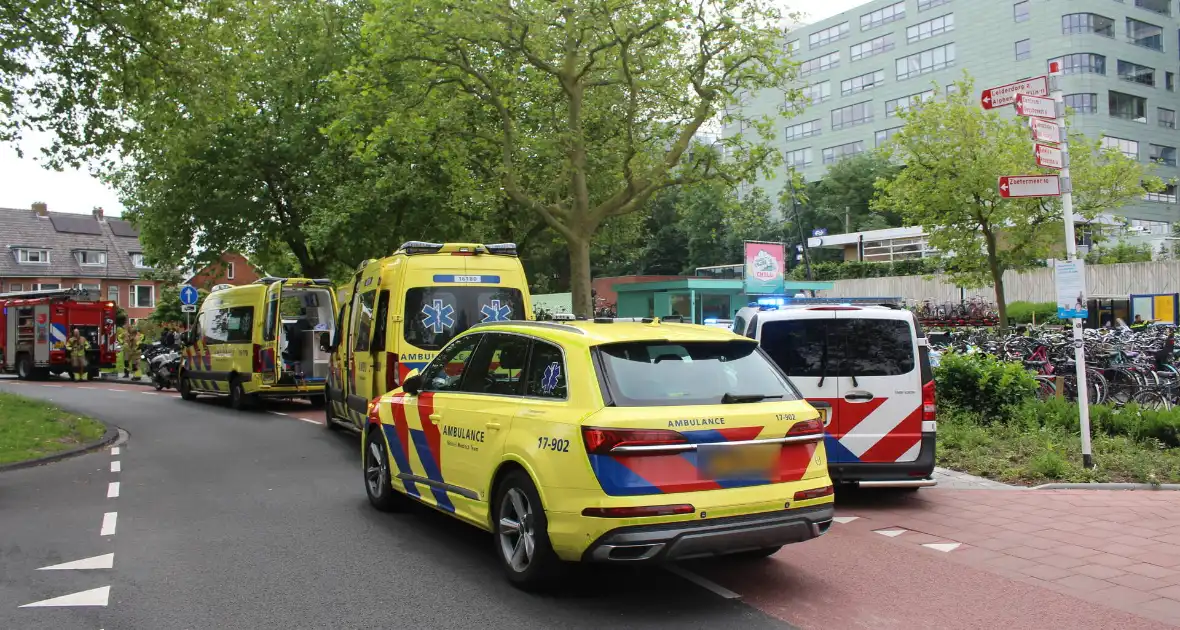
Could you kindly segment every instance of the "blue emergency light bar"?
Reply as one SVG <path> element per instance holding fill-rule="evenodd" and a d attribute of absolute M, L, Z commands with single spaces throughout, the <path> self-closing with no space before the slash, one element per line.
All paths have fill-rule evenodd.
<path fill-rule="evenodd" d="M 749 302 L 749 307 L 756 307 L 767 308 L 789 306 L 827 305 L 899 305 L 904 304 L 904 298 L 898 297 L 842 297 L 820 298 L 801 298 L 781 296 L 767 296 L 758 298 L 755 302 Z"/>

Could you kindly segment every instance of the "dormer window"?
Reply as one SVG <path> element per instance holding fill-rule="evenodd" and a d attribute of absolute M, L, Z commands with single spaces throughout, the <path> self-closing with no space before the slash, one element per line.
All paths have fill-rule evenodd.
<path fill-rule="evenodd" d="M 45 249 L 19 248 L 16 251 L 16 258 L 18 263 L 23 264 L 49 264 L 50 260 L 49 250 Z"/>
<path fill-rule="evenodd" d="M 131 253 L 130 257 L 133 264 L 136 268 L 144 269 L 149 268 L 146 262 L 144 254 L 140 253 Z"/>
<path fill-rule="evenodd" d="M 85 266 L 100 266 L 105 265 L 107 261 L 106 256 L 106 252 L 90 250 L 79 250 L 74 253 L 79 264 Z"/>

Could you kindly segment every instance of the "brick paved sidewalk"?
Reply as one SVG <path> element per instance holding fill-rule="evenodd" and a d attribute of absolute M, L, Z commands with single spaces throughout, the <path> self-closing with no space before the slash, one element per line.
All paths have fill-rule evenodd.
<path fill-rule="evenodd" d="M 1165 491 L 1043 490 L 1003 490 L 931 488 L 910 495 L 885 498 L 864 492 L 847 497 L 838 497 L 838 515 L 851 518 L 847 526 L 877 532 L 901 545 L 934 545 L 938 552 L 954 547 L 945 554 L 948 559 L 1094 603 L 1180 626 L 1180 493 Z"/>

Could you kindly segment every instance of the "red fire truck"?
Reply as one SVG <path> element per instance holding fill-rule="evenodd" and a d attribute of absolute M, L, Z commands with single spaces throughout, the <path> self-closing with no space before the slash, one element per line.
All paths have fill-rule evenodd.
<path fill-rule="evenodd" d="M 93 300 L 86 290 L 66 289 L 0 294 L 0 371 L 17 373 L 21 379 L 45 379 L 50 374 L 62 374 L 68 372 L 70 366 L 65 343 L 76 327 L 91 345 L 87 355 L 88 371 L 91 378 L 97 378 L 100 368 L 116 366 L 116 305 L 112 302 Z"/>

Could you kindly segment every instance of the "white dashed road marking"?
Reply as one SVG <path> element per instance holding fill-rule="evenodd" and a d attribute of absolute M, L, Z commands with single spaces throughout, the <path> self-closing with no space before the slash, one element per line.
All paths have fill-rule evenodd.
<path fill-rule="evenodd" d="M 100 536 L 105 536 L 114 535 L 116 531 L 117 516 L 117 512 L 108 512 L 104 514 Z"/>
<path fill-rule="evenodd" d="M 902 535 L 907 530 L 899 529 L 885 529 L 881 530 L 873 530 L 877 533 L 889 537 L 896 537 Z"/>
<path fill-rule="evenodd" d="M 105 586 L 99 588 L 75 593 L 20 606 L 21 608 L 40 607 L 69 607 L 92 606 L 108 606 L 110 586 Z"/>
<path fill-rule="evenodd" d="M 288 416 L 288 414 L 280 412 L 273 411 L 269 411 L 269 413 L 274 414 L 272 415 L 284 416 L 284 417 Z"/>
<path fill-rule="evenodd" d="M 120 454 L 121 452 L 121 448 L 119 447 L 112 447 L 111 450 L 111 454 L 112 456 L 116 456 Z"/>
<path fill-rule="evenodd" d="M 928 543 L 921 546 L 942 552 L 950 552 L 956 549 L 960 546 L 960 543 Z"/>
<path fill-rule="evenodd" d="M 119 497 L 120 493 L 120 482 L 109 482 L 108 489 L 107 498 L 115 498 Z"/>
<path fill-rule="evenodd" d="M 675 565 L 668 565 L 664 568 L 669 572 L 710 591 L 719 596 L 726 599 L 741 599 L 740 595 L 696 574 L 686 570 L 679 566 Z"/>
<path fill-rule="evenodd" d="M 112 473 L 117 473 L 121 472 L 121 462 L 117 460 L 111 462 L 110 469 Z"/>
<path fill-rule="evenodd" d="M 113 559 L 114 553 L 102 555 L 41 568 L 37 570 L 79 570 L 102 569 L 109 569 L 113 568 Z"/>

